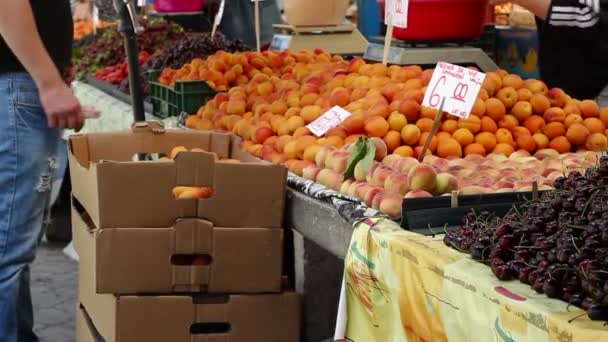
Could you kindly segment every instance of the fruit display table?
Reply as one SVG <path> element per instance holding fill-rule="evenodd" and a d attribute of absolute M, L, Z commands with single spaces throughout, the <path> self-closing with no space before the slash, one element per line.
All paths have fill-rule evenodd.
<path fill-rule="evenodd" d="M 473 260 L 469 257 L 444 245 L 442 236 L 431 237 L 415 234 L 402 230 L 390 220 L 380 219 L 369 219 L 356 225 L 345 262 L 345 315 L 347 321 L 345 336 L 352 341 L 533 341 L 608 341 L 608 329 L 602 321 L 590 321 L 583 310 L 535 292 L 529 286 L 516 281 L 505 282 L 497 280 L 488 267 Z"/>

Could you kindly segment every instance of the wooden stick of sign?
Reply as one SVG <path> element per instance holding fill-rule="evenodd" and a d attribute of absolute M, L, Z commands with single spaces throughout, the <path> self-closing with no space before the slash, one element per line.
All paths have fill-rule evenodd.
<path fill-rule="evenodd" d="M 389 54 L 391 46 L 393 33 L 393 18 L 392 13 L 389 13 L 387 20 L 388 20 L 387 25 L 387 30 L 386 32 L 384 44 L 383 59 L 382 63 L 387 66 Z M 390 2 L 387 2 L 387 6 L 389 6 Z"/>
<path fill-rule="evenodd" d="M 219 7 L 218 11 L 215 16 L 211 34 L 212 39 L 214 37 L 218 27 L 220 25 L 223 15 L 225 7 L 225 0 L 222 0 Z"/>
<path fill-rule="evenodd" d="M 260 28 L 260 15 L 259 4 L 259 0 L 254 0 L 254 7 L 255 25 L 256 45 L 258 54 L 261 50 Z"/>
<path fill-rule="evenodd" d="M 439 110 L 436 115 L 435 118 L 432 128 L 428 135 L 420 155 L 419 157 L 419 161 L 422 162 L 430 145 L 432 141 L 432 139 L 435 135 L 442 120 L 444 113 L 443 109 L 445 101 L 445 97 L 443 97 L 441 102 Z"/>

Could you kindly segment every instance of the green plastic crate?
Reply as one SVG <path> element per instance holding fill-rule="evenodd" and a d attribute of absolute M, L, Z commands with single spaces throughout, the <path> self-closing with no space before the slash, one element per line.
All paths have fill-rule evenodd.
<path fill-rule="evenodd" d="M 163 118 L 180 115 L 183 112 L 190 114 L 195 114 L 203 104 L 212 99 L 218 93 L 213 89 L 204 81 L 177 81 L 174 88 L 165 85 L 158 82 L 160 71 L 155 71 L 151 73 L 149 81 L 151 93 L 151 99 L 154 115 Z"/>

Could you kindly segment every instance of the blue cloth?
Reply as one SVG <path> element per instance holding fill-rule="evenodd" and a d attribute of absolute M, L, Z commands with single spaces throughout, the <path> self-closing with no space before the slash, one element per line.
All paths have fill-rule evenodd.
<path fill-rule="evenodd" d="M 52 183 L 58 168 L 57 151 L 60 135 L 59 130 L 48 128 L 46 117 L 42 108 L 37 89 L 32 79 L 25 73 L 0 73 L 0 342 L 31 342 L 39 341 L 33 331 L 33 314 L 30 290 L 30 277 L 29 264 L 34 260 L 36 249 L 41 239 L 45 218 L 47 217 Z"/>
<path fill-rule="evenodd" d="M 221 32 L 228 38 L 233 40 L 239 39 L 246 43 L 254 51 L 256 47 L 254 3 L 250 0 L 226 0 L 225 8 L 220 27 Z M 262 47 L 271 42 L 274 33 L 273 24 L 280 24 L 282 21 L 277 2 L 277 0 L 265 0 L 259 2 L 260 20 L 260 39 Z"/>

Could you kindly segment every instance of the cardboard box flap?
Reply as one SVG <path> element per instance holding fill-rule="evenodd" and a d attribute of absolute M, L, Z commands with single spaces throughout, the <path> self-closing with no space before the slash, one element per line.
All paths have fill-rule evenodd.
<path fill-rule="evenodd" d="M 209 221 L 197 219 L 182 219 L 177 221 L 173 231 L 174 246 L 173 251 L 176 254 L 197 254 L 201 255 L 205 254 L 210 255 L 213 251 L 212 238 L 214 225 Z"/>

